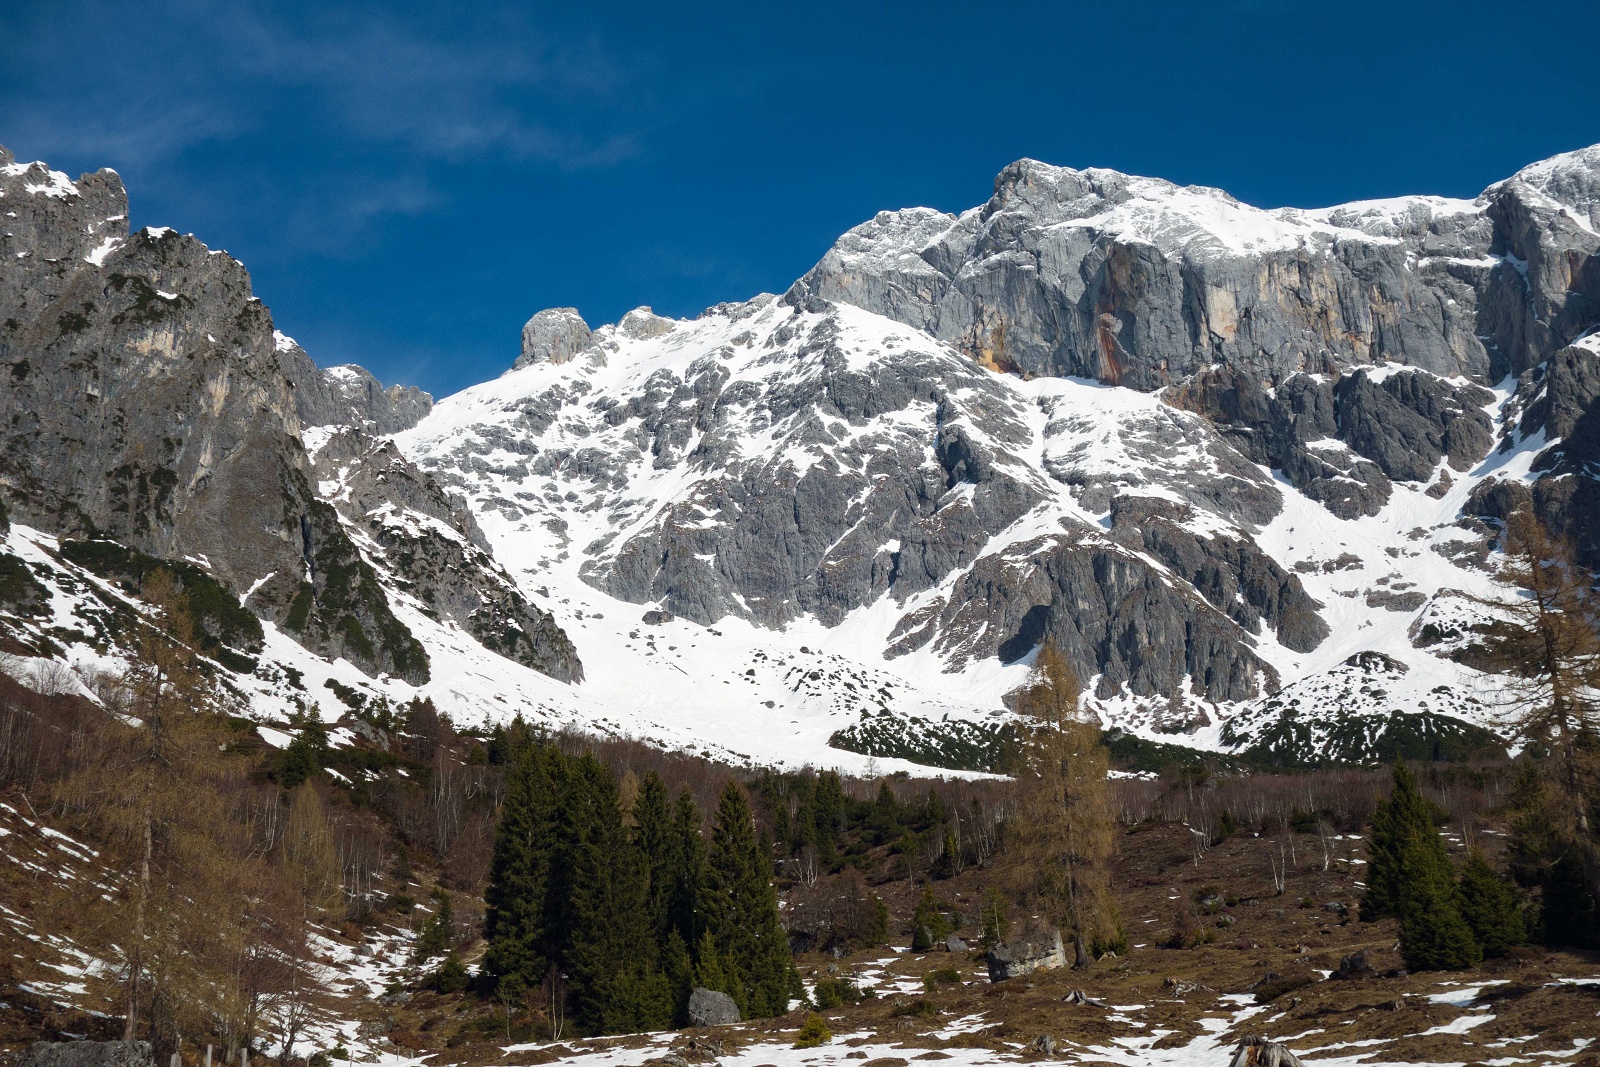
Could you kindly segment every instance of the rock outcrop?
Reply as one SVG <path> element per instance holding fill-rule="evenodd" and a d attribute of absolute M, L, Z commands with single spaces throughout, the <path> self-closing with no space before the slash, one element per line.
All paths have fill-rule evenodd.
<path fill-rule="evenodd" d="M 1521 377 L 1511 403 L 1519 414 L 1515 432 L 1501 443 L 1507 450 L 1526 439 L 1547 444 L 1533 460 L 1532 470 L 1540 476 L 1530 484 L 1519 478 L 1493 477 L 1476 485 L 1465 507 L 1466 513 L 1504 522 L 1515 511 L 1528 507 L 1551 529 L 1570 541 L 1582 561 L 1592 566 L 1600 565 L 1600 488 L 1594 473 L 1600 466 L 1600 335 L 1599 331 L 1579 339 Z"/>
<path fill-rule="evenodd" d="M 1299 373 L 1334 374 L 1355 365 L 1398 362 L 1435 373 L 1487 381 L 1536 365 L 1592 321 L 1600 280 L 1593 253 L 1600 247 L 1600 150 L 1599 146 L 1537 163 L 1471 201 L 1419 196 L 1312 211 L 1255 209 L 1214 188 L 1186 187 L 1101 169 L 1072 170 L 1023 159 L 1000 172 L 988 203 L 957 216 L 924 209 L 885 212 L 843 236 L 787 298 L 845 301 L 922 329 L 993 365 L 1034 375 L 1075 375 L 1148 390 L 1174 384 L 1217 365 L 1271 389 Z"/>
<path fill-rule="evenodd" d="M 1057 928 L 1031 930 L 999 944 L 989 951 L 986 958 L 990 982 L 997 982 L 1025 975 L 1037 970 L 1059 969 L 1067 965 L 1062 936 Z"/>
<path fill-rule="evenodd" d="M 374 440 L 359 430 L 345 429 L 331 436 L 318 450 L 314 461 L 320 489 L 365 544 L 369 554 L 385 572 L 386 585 L 414 597 L 430 615 L 456 623 L 487 648 L 561 681 L 581 681 L 584 671 L 571 641 L 550 615 L 527 600 L 495 558 L 464 500 L 446 493 L 433 478 L 410 463 L 390 440 Z"/>
<path fill-rule="evenodd" d="M 293 396 L 275 344 L 270 313 L 251 293 L 249 277 L 240 263 L 172 230 L 148 229 L 128 234 L 126 195 L 116 174 L 105 170 L 74 183 L 39 164 L 20 166 L 0 151 L 0 201 L 13 216 L 0 246 L 0 364 L 6 367 L 10 386 L 0 397 L 0 475 L 13 514 L 37 527 L 66 534 L 110 538 L 158 558 L 199 560 L 227 588 L 252 592 L 249 605 L 320 653 L 347 658 L 369 670 L 421 681 L 428 676 L 427 654 L 392 612 L 373 575 L 311 485 Z"/>
<path fill-rule="evenodd" d="M 368 370 L 353 364 L 320 369 L 295 341 L 279 332 L 274 332 L 275 346 L 294 392 L 296 410 L 302 427 L 338 426 L 358 428 L 377 435 L 393 434 L 411 428 L 433 409 L 433 397 L 414 386 L 395 385 L 385 388 Z"/>
<path fill-rule="evenodd" d="M 585 348 L 592 336 L 590 329 L 576 308 L 554 308 L 541 311 L 532 316 L 523 327 L 521 341 L 521 353 L 512 368 L 519 369 L 537 363 L 566 363 Z"/>
<path fill-rule="evenodd" d="M 418 683 L 429 678 L 428 652 L 395 614 L 378 575 L 319 492 L 301 440 L 302 427 L 329 420 L 384 434 L 411 426 L 432 404 L 418 389 L 382 389 L 359 367 L 318 371 L 300 348 L 277 333 L 242 264 L 194 238 L 156 227 L 128 233 L 126 194 L 116 173 L 104 171 L 72 181 L 40 164 L 21 165 L 0 148 L 0 204 L 5 210 L 5 232 L 0 235 L 0 369 L 9 387 L 0 394 L 0 489 L 14 518 L 52 534 L 109 539 L 157 559 L 189 561 L 314 652 Z M 507 601 L 505 618 L 489 613 L 478 629 L 504 643 L 512 638 L 499 622 L 536 623 L 553 650 L 559 645 L 549 620 Z M 559 649 L 543 660 L 553 673 L 576 676 Z"/>

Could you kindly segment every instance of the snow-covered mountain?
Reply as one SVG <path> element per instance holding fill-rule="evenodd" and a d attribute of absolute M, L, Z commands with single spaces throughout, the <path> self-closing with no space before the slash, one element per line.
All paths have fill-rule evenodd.
<path fill-rule="evenodd" d="M 1470 202 L 1422 196 L 1313 211 L 1252 209 L 1218 191 L 1024 161 L 1002 171 L 989 203 L 956 216 L 923 209 L 884 213 L 847 234 L 792 290 L 674 321 L 641 309 L 594 331 L 570 308 L 534 315 L 512 371 L 435 404 L 348 367 L 319 372 L 238 282 L 220 294 L 199 241 L 116 230 L 109 171 L 78 181 L 4 159 L 3 209 L 21 207 L 0 264 L 0 359 L 26 388 L 4 410 L 11 551 L 36 589 L 0 599 L 12 651 L 94 664 L 115 656 L 115 624 L 84 619 L 136 610 L 112 574 L 60 540 L 102 533 L 158 558 L 189 559 L 261 619 L 261 636 L 230 672 L 257 716 L 280 723 L 304 707 L 357 729 L 364 700 L 428 695 L 461 722 L 524 716 L 755 761 L 849 766 L 983 765 L 1040 640 L 1064 648 L 1102 720 L 1139 736 L 1283 761 L 1364 757 L 1398 744 L 1450 756 L 1481 747 L 1495 715 L 1494 681 L 1448 658 L 1491 581 L 1495 520 L 1527 502 L 1593 557 L 1600 549 L 1591 421 L 1600 387 L 1600 156 L 1600 146 L 1533 165 Z M 105 420 L 106 397 L 136 397 L 197 350 L 220 427 L 252 427 L 237 382 L 287 430 L 270 443 L 278 518 L 224 511 L 211 525 L 184 521 L 228 473 L 187 415 L 141 433 Z M 88 424 L 92 446 L 127 466 L 158 442 L 174 474 L 151 519 L 95 485 L 138 478 L 99 456 L 81 469 L 41 465 Z M 274 564 L 229 548 L 241 521 L 287 546 Z M 52 263 L 42 288 L 28 259 Z"/>

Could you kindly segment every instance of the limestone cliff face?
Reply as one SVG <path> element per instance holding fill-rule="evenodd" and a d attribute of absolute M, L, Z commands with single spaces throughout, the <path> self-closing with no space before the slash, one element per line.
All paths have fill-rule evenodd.
<path fill-rule="evenodd" d="M 0 489 L 14 518 L 65 537 L 107 537 L 159 558 L 192 560 L 319 655 L 346 658 L 368 671 L 420 681 L 429 677 L 428 653 L 395 615 L 376 572 L 351 540 L 336 510 L 319 497 L 300 433 L 309 420 L 332 419 L 381 433 L 410 426 L 431 407 L 431 399 L 414 389 L 383 390 L 360 368 L 319 372 L 300 349 L 274 331 L 270 312 L 252 293 L 248 272 L 234 259 L 166 228 L 128 232 L 126 194 L 117 175 L 105 170 L 74 182 L 40 164 L 22 165 L 0 148 L 0 375 Z"/>
<path fill-rule="evenodd" d="M 433 617 L 455 623 L 489 649 L 561 681 L 582 681 L 584 670 L 570 639 L 549 614 L 527 599 L 495 558 L 464 500 L 446 493 L 434 478 L 408 461 L 390 439 L 375 440 L 359 429 L 346 428 L 337 432 L 316 451 L 315 467 L 320 489 L 365 544 L 369 555 L 384 572 L 386 586 L 412 596 Z"/>
<path fill-rule="evenodd" d="M 381 435 L 397 433 L 416 425 L 434 407 L 431 395 L 413 386 L 394 385 L 385 388 L 368 370 L 353 364 L 320 369 L 298 343 L 281 333 L 275 333 L 275 346 L 293 389 L 297 415 L 302 427 L 350 427 Z"/>
<path fill-rule="evenodd" d="M 65 536 L 110 537 L 158 558 L 197 560 L 261 614 L 282 624 L 314 651 L 348 658 L 369 670 L 419 680 L 428 677 L 427 654 L 391 612 L 386 598 L 328 506 L 316 498 L 301 443 L 294 397 L 275 345 L 270 313 L 252 292 L 244 266 L 193 238 L 158 228 L 127 233 L 127 197 L 116 174 L 105 170 L 74 183 L 38 164 L 22 167 L 0 152 L 0 199 L 8 223 L 0 252 L 0 354 L 10 385 L 0 398 L 5 493 L 16 517 Z"/>
<path fill-rule="evenodd" d="M 1470 201 L 1418 196 L 1312 211 L 1255 209 L 1215 189 L 1189 187 L 1097 169 L 1081 171 L 1023 160 L 1000 172 L 990 201 L 958 216 L 922 209 L 886 212 L 847 233 L 788 294 L 848 302 L 917 327 L 993 364 L 1030 374 L 1073 375 L 1149 390 L 1185 381 L 1200 371 L 1222 368 L 1270 389 L 1298 373 L 1337 374 L 1348 367 L 1388 361 L 1488 382 L 1537 364 L 1575 337 L 1596 316 L 1600 277 L 1594 254 L 1600 247 L 1600 150 L 1598 146 L 1533 165 Z"/>

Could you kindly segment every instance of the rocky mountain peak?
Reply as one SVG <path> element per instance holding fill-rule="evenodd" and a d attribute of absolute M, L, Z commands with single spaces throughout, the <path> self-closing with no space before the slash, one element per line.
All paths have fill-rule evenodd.
<path fill-rule="evenodd" d="M 565 307 L 546 309 L 538 312 L 529 319 L 522 329 L 521 352 L 512 369 L 519 369 L 537 363 L 564 364 L 587 346 L 592 336 L 592 331 L 576 308 Z"/>
<path fill-rule="evenodd" d="M 353 363 L 320 369 L 295 340 L 279 331 L 274 331 L 274 346 L 293 389 L 296 408 L 301 427 L 352 427 L 371 434 L 384 435 L 398 433 L 415 425 L 433 409 L 433 399 L 431 395 L 414 386 L 393 385 L 386 388 L 367 370 Z"/>
<path fill-rule="evenodd" d="M 1516 185 L 1535 192 L 1555 204 L 1570 209 L 1569 215 L 1580 225 L 1600 235 L 1600 144 L 1549 157 L 1523 168 L 1505 182 L 1489 187 L 1486 197 L 1509 185 Z"/>
<path fill-rule="evenodd" d="M 528 319 L 514 373 L 443 399 L 379 383 L 357 366 L 321 368 L 273 323 L 240 264 L 170 230 L 129 235 L 115 175 L 64 179 L 37 165 L 0 167 L 6 233 L 0 261 L 0 368 L 15 385 L 0 397 L 0 484 L 24 532 L 11 541 L 48 571 L 52 537 L 95 531 L 162 558 L 193 558 L 265 620 L 265 647 L 295 672 L 266 667 L 241 683 L 275 701 L 306 702 L 359 668 L 372 692 L 398 702 L 424 692 L 463 722 L 517 715 L 750 759 L 834 764 L 830 742 L 867 757 L 946 752 L 908 738 L 957 737 L 973 752 L 994 741 L 1041 641 L 1063 649 L 1104 723 L 1143 734 L 1314 761 L 1329 744 L 1353 760 L 1412 715 L 1437 736 L 1481 715 L 1482 677 L 1456 659 L 1475 598 L 1491 595 L 1495 520 L 1528 504 L 1600 562 L 1599 340 L 1600 261 L 1591 212 L 1596 149 L 1530 166 L 1472 201 L 1419 195 L 1315 209 L 1259 209 L 1212 188 L 1022 159 L 1003 170 L 988 201 L 956 215 L 923 207 L 882 212 L 846 233 L 782 299 L 762 296 L 676 321 L 641 307 L 593 331 L 574 308 L 549 308 Z"/>

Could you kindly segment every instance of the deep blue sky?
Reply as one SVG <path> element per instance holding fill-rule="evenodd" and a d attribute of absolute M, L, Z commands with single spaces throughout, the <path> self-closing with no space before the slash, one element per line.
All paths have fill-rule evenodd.
<path fill-rule="evenodd" d="M 880 209 L 923 204 L 956 211 L 984 201 L 1001 166 L 1022 155 L 1070 166 L 1102 166 L 1224 188 L 1252 204 L 1308 206 L 1417 191 L 1469 196 L 1534 159 L 1600 141 L 1600 68 L 1595 64 L 1596 3 L 1352 2 L 1098 0 L 1094 3 L 614 3 L 454 5 L 8 0 L 0 4 L 0 144 L 73 173 L 112 165 L 131 187 L 133 223 L 174 225 L 242 258 L 279 323 L 324 364 L 357 360 L 388 381 L 414 382 L 440 395 L 497 374 L 516 357 L 520 324 L 540 307 L 575 304 L 595 326 L 643 303 L 674 316 L 790 284 L 841 232 Z"/>

